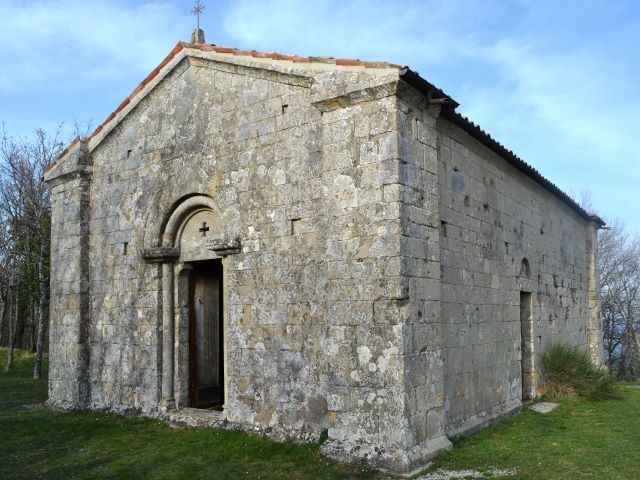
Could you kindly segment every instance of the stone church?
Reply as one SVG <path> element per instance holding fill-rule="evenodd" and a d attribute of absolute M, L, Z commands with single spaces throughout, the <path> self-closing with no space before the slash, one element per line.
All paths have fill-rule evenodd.
<path fill-rule="evenodd" d="M 601 346 L 596 275 L 596 238 L 603 221 L 584 210 L 550 181 L 458 112 L 454 100 L 406 66 L 328 57 L 305 57 L 180 42 L 89 138 L 76 141 L 48 168 L 45 179 L 52 188 L 51 311 L 49 403 L 64 408 L 103 409 L 246 428 L 311 441 L 328 434 L 321 451 L 335 458 L 406 475 L 451 446 L 449 438 L 471 433 L 500 418 L 520 410 L 540 386 L 539 354 L 550 340 L 562 338 L 588 349 L 599 359 Z"/>

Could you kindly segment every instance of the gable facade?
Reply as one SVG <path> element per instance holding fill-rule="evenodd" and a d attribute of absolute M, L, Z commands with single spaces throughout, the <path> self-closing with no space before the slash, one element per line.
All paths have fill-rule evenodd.
<path fill-rule="evenodd" d="M 561 337 L 600 352 L 595 275 L 595 235 L 600 222 L 498 153 L 456 116 L 454 103 L 426 81 L 402 76 L 406 70 L 387 64 L 239 52 L 208 45 L 181 44 L 89 140 L 75 142 L 48 170 L 46 178 L 52 187 L 51 329 L 49 402 L 60 407 L 102 409 L 157 415 L 209 416 L 212 423 L 257 428 L 281 436 L 315 440 L 327 431 L 323 451 L 332 457 L 407 474 L 452 445 L 447 437 L 467 433 L 519 409 L 539 384 L 537 356 L 548 341 Z M 213 359 L 219 390 L 199 392 L 193 367 L 204 358 Z M 199 343 L 204 317 L 215 319 L 206 342 Z M 217 410 L 192 409 L 207 394 Z M 215 287 L 198 281 L 215 270 Z M 208 294 L 216 296 L 215 306 L 200 307 Z"/>

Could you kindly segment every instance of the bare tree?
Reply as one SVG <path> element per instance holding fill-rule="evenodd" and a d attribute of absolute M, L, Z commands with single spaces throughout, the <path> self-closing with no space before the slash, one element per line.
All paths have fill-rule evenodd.
<path fill-rule="evenodd" d="M 34 370 L 34 378 L 40 378 L 43 353 L 46 344 L 49 252 L 50 224 L 50 194 L 48 186 L 42 181 L 46 166 L 53 161 L 62 149 L 61 134 L 63 129 L 59 128 L 52 135 L 42 129 L 35 130 L 33 137 L 28 139 L 18 139 L 10 137 L 3 131 L 0 140 L 0 214 L 8 240 L 6 255 L 13 260 L 13 269 L 11 273 L 12 285 L 16 287 L 13 297 L 13 313 L 9 331 L 10 351 L 18 341 L 21 346 L 36 343 L 36 362 Z M 24 335 L 25 330 L 37 332 L 37 339 L 34 343 L 30 334 Z M 27 316 L 22 313 L 30 310 L 31 314 Z M 16 329 L 21 333 L 16 338 Z M 27 327 L 26 320 L 32 322 Z"/>
<path fill-rule="evenodd" d="M 601 290 L 601 304 L 606 362 L 610 369 L 616 372 L 619 377 L 627 379 L 640 378 L 640 343 L 639 339 L 640 325 L 640 237 L 629 234 L 623 222 L 617 219 L 610 222 L 609 228 L 601 232 L 599 239 L 599 270 Z"/>
<path fill-rule="evenodd" d="M 16 326 L 18 321 L 19 309 L 19 290 L 13 285 L 9 285 L 13 293 L 12 300 L 13 311 L 9 318 L 9 346 L 6 366 L 4 370 L 9 371 L 13 369 L 14 361 L 15 338 Z M 12 284 L 15 279 L 15 277 L 12 277 Z"/>
<path fill-rule="evenodd" d="M 9 271 L 8 267 L 10 260 L 10 256 L 8 253 L 10 241 L 8 231 L 3 217 L 0 212 L 0 345 L 3 345 L 5 341 L 5 321 L 11 313 L 9 310 L 11 308 L 9 288 Z"/>

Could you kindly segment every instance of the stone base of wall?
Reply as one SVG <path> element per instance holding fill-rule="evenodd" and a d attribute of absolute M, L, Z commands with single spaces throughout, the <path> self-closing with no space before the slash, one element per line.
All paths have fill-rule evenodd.
<path fill-rule="evenodd" d="M 76 402 L 72 402 L 67 400 L 60 400 L 49 398 L 41 405 L 45 408 L 52 411 L 61 411 L 74 412 L 79 411 L 85 408 Z"/>
<path fill-rule="evenodd" d="M 352 442 L 346 445 L 346 442 L 330 439 L 320 447 L 320 451 L 326 456 L 345 463 L 360 464 L 364 467 L 371 468 L 397 476 L 406 477 L 411 477 L 428 467 L 433 459 L 445 451 L 452 449 L 452 445 L 447 436 L 443 435 L 429 440 L 414 448 L 409 452 L 396 451 L 392 452 L 367 444 Z"/>
<path fill-rule="evenodd" d="M 520 400 L 496 407 L 482 416 L 475 416 L 467 420 L 463 425 L 455 426 L 448 426 L 447 433 L 451 438 L 456 438 L 464 436 L 468 436 L 476 433 L 490 425 L 498 422 L 510 416 L 512 416 L 522 411 L 523 406 Z"/>
<path fill-rule="evenodd" d="M 433 459 L 443 452 L 451 449 L 452 445 L 445 434 L 416 446 L 409 452 L 389 452 L 368 444 L 352 444 L 348 445 L 344 442 L 330 439 L 321 446 L 320 450 L 324 455 L 342 462 L 361 465 L 367 468 L 373 468 L 389 474 L 410 478 L 428 467 Z M 287 429 L 274 429 L 229 422 L 226 418 L 224 412 L 213 411 L 191 408 L 182 408 L 175 410 L 164 411 L 160 409 L 149 412 L 118 409 L 87 409 L 74 404 L 49 399 L 41 405 L 48 410 L 62 412 L 75 412 L 83 410 L 103 411 L 128 416 L 142 416 L 162 421 L 174 425 L 196 428 L 217 428 L 229 430 L 237 430 L 260 435 L 278 441 L 292 441 L 302 443 L 313 443 L 319 440 L 318 433 Z M 478 426 L 475 431 L 508 415 L 503 415 Z M 521 406 L 509 413 L 513 414 L 520 410 Z"/>
<path fill-rule="evenodd" d="M 193 427 L 196 428 L 217 428 L 229 430 L 237 430 L 259 435 L 277 441 L 292 441 L 298 443 L 310 443 L 317 442 L 319 438 L 319 434 L 314 432 L 304 431 L 297 429 L 277 428 L 232 422 L 228 420 L 223 412 L 185 407 L 176 410 L 166 411 L 158 410 L 148 415 L 149 417 L 163 421 L 173 425 Z"/>
<path fill-rule="evenodd" d="M 54 412 L 74 412 L 82 410 L 80 407 L 67 402 L 63 402 L 53 401 L 51 399 L 47 399 L 46 401 L 41 404 L 41 407 L 46 410 Z"/>
<path fill-rule="evenodd" d="M 452 449 L 453 447 L 452 443 L 446 435 L 441 435 L 441 436 L 431 439 L 417 446 L 415 446 L 409 454 L 408 472 L 404 472 L 390 471 L 389 473 L 399 474 L 404 477 L 411 477 L 419 473 L 431 465 L 431 461 L 441 454 Z"/>

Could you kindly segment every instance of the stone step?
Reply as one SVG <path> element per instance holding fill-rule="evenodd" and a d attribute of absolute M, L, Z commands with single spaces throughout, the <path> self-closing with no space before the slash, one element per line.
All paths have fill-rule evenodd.
<path fill-rule="evenodd" d="M 182 426 L 199 427 L 216 427 L 221 428 L 226 422 L 226 420 L 223 412 L 214 410 L 199 409 L 193 408 L 182 408 L 178 410 L 166 412 L 161 414 L 161 418 L 171 424 Z"/>

